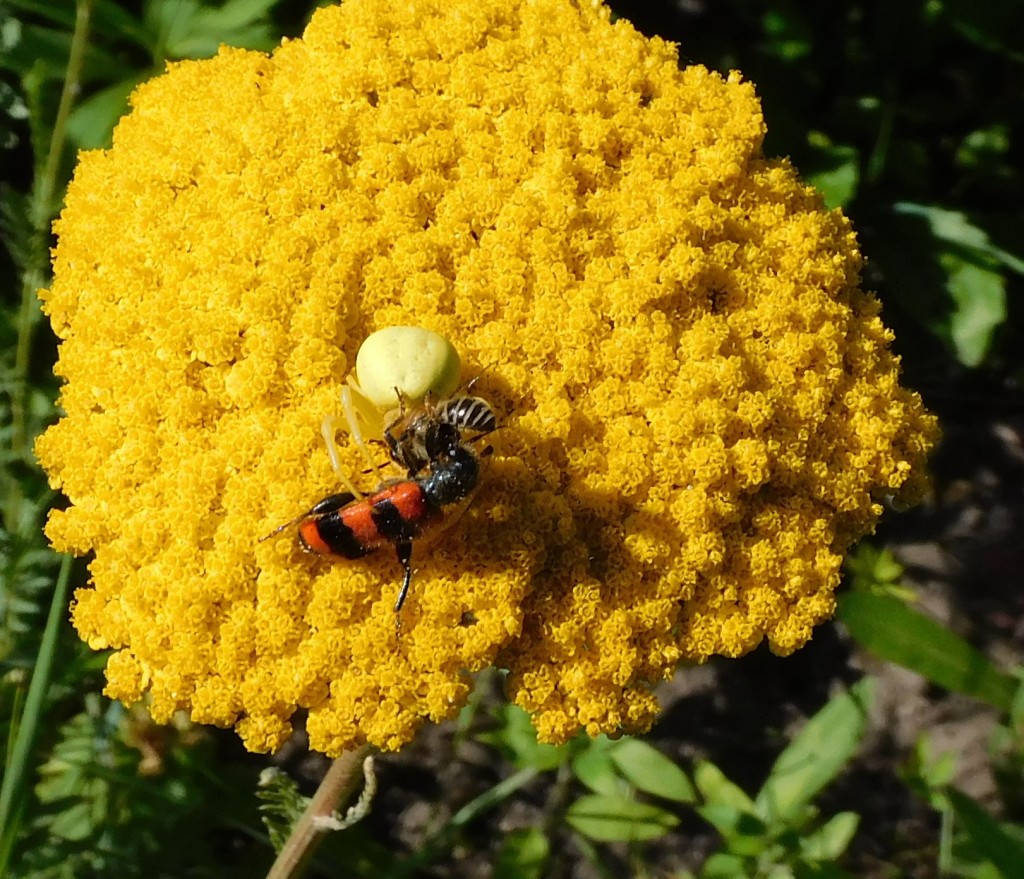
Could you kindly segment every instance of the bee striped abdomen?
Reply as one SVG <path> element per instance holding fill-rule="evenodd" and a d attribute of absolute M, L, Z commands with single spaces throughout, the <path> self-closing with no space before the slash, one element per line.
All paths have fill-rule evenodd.
<path fill-rule="evenodd" d="M 429 466 L 447 456 L 451 451 L 449 447 L 453 439 L 461 445 L 463 432 L 476 433 L 475 440 L 497 429 L 496 417 L 490 405 L 483 398 L 459 395 L 445 399 L 436 405 L 428 401 L 409 412 L 404 411 L 385 426 L 384 435 L 392 460 L 406 469 L 409 478 L 417 477 Z"/>
<path fill-rule="evenodd" d="M 440 411 L 440 419 L 444 422 L 452 425 L 460 430 L 470 430 L 482 433 L 489 433 L 495 431 L 497 426 L 495 415 L 489 404 L 483 398 L 467 396 L 458 396 L 450 399 L 443 405 Z"/>

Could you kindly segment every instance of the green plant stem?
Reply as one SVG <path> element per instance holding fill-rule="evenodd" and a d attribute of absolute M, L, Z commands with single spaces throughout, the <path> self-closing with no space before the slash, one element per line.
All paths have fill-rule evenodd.
<path fill-rule="evenodd" d="M 9 857 L 17 832 L 15 817 L 23 801 L 25 784 L 29 768 L 29 759 L 43 710 L 45 698 L 49 688 L 50 678 L 61 626 L 67 612 L 67 597 L 72 561 L 71 556 L 65 556 L 56 583 L 46 624 L 25 702 L 24 711 L 17 726 L 17 732 L 10 759 L 6 765 L 0 795 L 0 876 L 6 876 Z"/>
<path fill-rule="evenodd" d="M 14 368 L 14 390 L 11 403 L 12 417 L 11 450 L 15 459 L 26 459 L 28 452 L 27 445 L 26 414 L 28 390 L 28 375 L 33 333 L 38 312 L 37 290 L 44 284 L 49 256 L 49 238 L 50 224 L 55 213 L 53 202 L 66 136 L 67 121 L 75 98 L 79 90 L 80 80 L 88 38 L 93 0 L 77 0 L 75 27 L 72 36 L 66 72 L 46 159 L 35 179 L 33 196 L 34 208 L 30 215 L 33 227 L 31 238 L 33 243 L 23 275 Z M 10 531 L 18 527 L 19 492 L 8 498 L 6 524 Z"/>
<path fill-rule="evenodd" d="M 370 751 L 369 745 L 355 750 L 346 752 L 334 760 L 320 784 L 310 803 L 290 834 L 267 875 L 267 879 L 296 879 L 302 872 L 317 847 L 330 830 L 316 826 L 315 819 L 332 815 L 353 796 L 363 776 L 363 764 Z"/>
<path fill-rule="evenodd" d="M 449 847 L 464 827 L 488 811 L 498 806 L 518 790 L 533 781 L 541 772 L 535 768 L 526 768 L 518 771 L 475 798 L 457 811 L 441 829 L 426 839 L 415 854 L 400 864 L 391 874 L 400 877 L 415 875 L 424 867 L 439 857 L 441 853 Z"/>
<path fill-rule="evenodd" d="M 937 861 L 939 871 L 941 876 L 952 875 L 953 869 L 953 813 L 952 806 L 946 801 L 939 811 L 940 817 L 939 849 Z"/>
<path fill-rule="evenodd" d="M 884 173 L 892 138 L 896 113 L 896 103 L 895 96 L 889 93 L 895 91 L 895 85 L 890 81 L 886 90 L 887 94 L 882 98 L 881 117 L 874 145 L 869 155 L 866 167 L 866 178 L 872 184 L 876 184 Z"/>
<path fill-rule="evenodd" d="M 449 826 L 453 828 L 461 828 L 504 801 L 513 793 L 527 784 L 539 775 L 539 771 L 534 768 L 527 768 L 518 771 L 511 776 L 505 779 L 458 810 L 451 818 Z"/>
<path fill-rule="evenodd" d="M 565 762 L 558 767 L 553 784 L 545 800 L 540 825 L 541 831 L 548 840 L 554 840 L 570 803 L 573 782 L 575 777 L 570 762 Z M 558 876 L 565 872 L 565 848 L 553 846 L 543 876 Z"/>

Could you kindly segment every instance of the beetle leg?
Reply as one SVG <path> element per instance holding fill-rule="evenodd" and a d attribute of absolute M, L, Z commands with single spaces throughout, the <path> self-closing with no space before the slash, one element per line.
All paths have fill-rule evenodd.
<path fill-rule="evenodd" d="M 399 562 L 403 565 L 405 573 L 403 583 L 398 596 L 394 609 L 396 616 L 403 605 L 410 587 L 412 575 L 411 560 L 413 545 L 411 541 L 404 541 L 396 544 L 396 551 Z"/>

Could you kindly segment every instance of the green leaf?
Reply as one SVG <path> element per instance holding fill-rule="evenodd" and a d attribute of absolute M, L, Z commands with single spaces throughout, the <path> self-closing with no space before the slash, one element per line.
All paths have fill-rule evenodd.
<path fill-rule="evenodd" d="M 696 787 L 708 804 L 725 805 L 741 811 L 753 812 L 754 804 L 744 791 L 732 782 L 712 763 L 705 761 L 701 761 L 696 766 L 693 774 Z"/>
<path fill-rule="evenodd" d="M 990 267 L 976 264 L 954 252 L 940 253 L 939 260 L 947 275 L 947 287 L 955 306 L 950 332 L 958 358 L 965 366 L 974 367 L 980 365 L 989 349 L 996 329 L 1004 323 L 1007 314 L 1005 281 L 1002 275 Z"/>
<path fill-rule="evenodd" d="M 797 61 L 807 56 L 813 48 L 813 35 L 799 5 L 791 2 L 777 2 L 770 5 L 769 10 L 762 17 L 762 27 L 766 40 L 766 48 L 773 55 L 785 61 Z"/>
<path fill-rule="evenodd" d="M 812 718 L 778 758 L 756 799 L 756 811 L 770 824 L 795 821 L 805 810 L 812 800 L 839 772 L 856 751 L 865 731 L 868 710 L 873 699 L 874 685 L 872 679 L 863 679 L 849 691 L 834 698 Z"/>
<path fill-rule="evenodd" d="M 966 168 L 978 169 L 1000 161 L 1008 154 L 1011 144 L 1011 138 L 1009 127 L 1004 121 L 968 133 L 961 142 L 956 152 L 957 163 Z"/>
<path fill-rule="evenodd" d="M 750 812 L 723 803 L 702 805 L 697 810 L 698 814 L 718 831 L 726 841 L 731 852 L 753 857 L 761 854 L 770 843 L 769 828 L 761 819 Z"/>
<path fill-rule="evenodd" d="M 952 781 L 956 773 L 957 757 L 955 751 L 944 751 L 936 756 L 932 754 L 932 743 L 930 737 L 926 734 L 921 734 L 915 746 L 909 768 L 916 773 L 927 789 L 933 791 L 945 789 Z"/>
<path fill-rule="evenodd" d="M 544 874 L 550 853 L 550 845 L 543 831 L 538 828 L 528 828 L 513 831 L 505 836 L 497 856 L 492 875 L 494 879 L 540 879 Z"/>
<path fill-rule="evenodd" d="M 963 213 L 931 205 L 904 202 L 895 204 L 890 215 L 881 218 L 874 250 L 875 256 L 888 280 L 891 293 L 901 298 L 909 312 L 946 343 L 965 366 L 975 366 L 982 362 L 990 347 L 995 333 L 1006 321 L 1006 296 L 1004 271 L 1024 274 L 1024 258 L 994 244 L 980 222 Z"/>
<path fill-rule="evenodd" d="M 947 795 L 956 817 L 980 855 L 990 861 L 1006 879 L 1018 879 L 1024 871 L 1024 845 L 1012 836 L 993 818 L 989 815 L 973 800 L 954 788 L 949 788 Z"/>
<path fill-rule="evenodd" d="M 901 203 L 895 206 L 896 212 L 925 219 L 931 227 L 932 233 L 944 246 L 936 258 L 946 277 L 946 288 L 954 307 L 948 331 L 959 359 L 967 366 L 979 366 L 988 350 L 994 332 L 1006 319 L 1006 300 L 1005 281 L 1000 271 L 1001 267 L 1024 274 L 1024 261 L 992 244 L 987 233 L 962 213 L 931 206 Z"/>
<path fill-rule="evenodd" d="M 718 852 L 711 855 L 704 863 L 699 874 L 700 879 L 747 879 L 750 875 L 750 865 L 746 859 L 731 853 Z"/>
<path fill-rule="evenodd" d="M 580 798 L 567 810 L 566 819 L 575 830 L 592 839 L 604 842 L 634 842 L 654 839 L 662 836 L 679 823 L 679 819 L 671 813 L 654 806 L 642 803 L 625 796 L 595 794 Z"/>
<path fill-rule="evenodd" d="M 616 770 L 616 766 L 611 757 L 611 742 L 605 738 L 599 737 L 587 745 L 572 761 L 573 771 L 582 783 L 596 793 L 613 795 L 622 793 L 625 782 Z"/>
<path fill-rule="evenodd" d="M 71 47 L 72 32 L 34 25 L 24 24 L 21 30 L 19 42 L 9 50 L 0 55 L 0 69 L 8 69 L 23 77 L 36 67 L 44 80 L 63 80 Z M 91 43 L 85 50 L 82 73 L 82 82 L 107 82 L 130 75 L 134 69 L 118 56 Z"/>
<path fill-rule="evenodd" d="M 833 863 L 798 863 L 794 866 L 793 875 L 796 879 L 851 879 L 850 875 Z"/>
<path fill-rule="evenodd" d="M 277 4 L 280 0 L 228 0 L 220 8 L 212 7 L 204 7 L 202 11 L 202 19 L 207 29 L 228 32 L 249 27 L 264 20 L 271 9 Z"/>
<path fill-rule="evenodd" d="M 971 2 L 971 0 L 944 0 L 938 7 L 949 21 L 963 36 L 985 49 L 1006 54 L 1018 60 L 1024 58 L 1024 38 L 1020 25 L 1020 6 L 1016 3 Z"/>
<path fill-rule="evenodd" d="M 146 26 L 155 36 L 157 44 L 167 58 L 200 58 L 215 55 L 222 44 L 268 51 L 278 45 L 265 15 L 277 0 L 230 0 L 219 8 L 205 7 L 195 0 L 150 0 L 145 7 Z"/>
<path fill-rule="evenodd" d="M 94 5 L 92 29 L 94 33 L 101 34 L 111 39 L 130 42 L 150 53 L 153 47 L 151 36 L 146 30 L 142 21 L 128 11 L 116 0 L 97 0 Z"/>
<path fill-rule="evenodd" d="M 70 800 L 60 808 L 59 813 L 48 829 L 53 835 L 69 841 L 82 841 L 95 834 L 98 824 L 93 813 L 92 803 Z"/>
<path fill-rule="evenodd" d="M 516 705 L 503 705 L 494 712 L 500 724 L 498 729 L 478 734 L 477 737 L 480 741 L 498 746 L 517 768 L 529 768 L 545 771 L 558 767 L 570 760 L 573 754 L 573 745 L 556 746 L 549 744 L 538 743 L 535 730 L 528 714 Z"/>
<path fill-rule="evenodd" d="M 686 775 L 679 767 L 655 748 L 644 742 L 634 738 L 622 738 L 611 750 L 611 758 L 625 778 L 640 790 L 653 795 L 677 801 L 691 803 L 696 801 L 696 791 Z"/>
<path fill-rule="evenodd" d="M 987 232 L 974 222 L 964 213 L 945 209 L 932 205 L 924 205 L 907 202 L 902 202 L 894 204 L 894 209 L 897 214 L 919 217 L 927 221 L 935 237 L 964 253 L 972 252 L 989 257 L 1015 273 L 1024 275 L 1024 260 L 993 244 Z"/>
<path fill-rule="evenodd" d="M 860 590 L 871 590 L 881 586 L 888 589 L 898 584 L 903 575 L 903 568 L 888 549 L 876 547 L 864 540 L 846 557 L 844 564 L 847 574 L 852 580 L 853 588 Z"/>
<path fill-rule="evenodd" d="M 858 643 L 882 658 L 910 669 L 942 687 L 983 701 L 1003 711 L 1009 712 L 1017 687 L 1016 678 L 1002 672 L 990 661 L 961 638 L 939 624 L 892 598 L 861 592 L 850 592 L 840 597 L 838 617 Z"/>
<path fill-rule="evenodd" d="M 111 141 L 111 133 L 115 124 L 129 109 L 128 98 L 140 82 L 149 77 L 145 73 L 116 83 L 91 96 L 76 106 L 68 118 L 67 133 L 70 140 L 78 149 L 90 149 L 108 147 Z"/>
<path fill-rule="evenodd" d="M 75 19 L 75 8 L 73 3 L 69 3 L 68 0 L 6 0 L 10 8 L 33 14 L 46 19 L 69 30 L 74 27 Z"/>
<path fill-rule="evenodd" d="M 841 207 L 849 203 L 856 195 L 860 180 L 860 154 L 857 148 L 849 145 L 833 144 L 823 134 L 813 132 L 807 137 L 814 151 L 810 160 L 802 162 L 801 169 L 804 179 L 822 193 L 829 208 Z"/>
<path fill-rule="evenodd" d="M 310 800 L 300 794 L 297 783 L 288 775 L 275 767 L 268 767 L 261 773 L 256 793 L 262 820 L 266 828 L 272 845 L 275 851 L 279 852 L 308 805 Z"/>
<path fill-rule="evenodd" d="M 805 834 L 801 840 L 800 849 L 805 858 L 815 861 L 835 861 L 846 851 L 856 832 L 861 817 L 855 812 L 843 812 L 834 816 L 821 827 L 809 834 Z"/>

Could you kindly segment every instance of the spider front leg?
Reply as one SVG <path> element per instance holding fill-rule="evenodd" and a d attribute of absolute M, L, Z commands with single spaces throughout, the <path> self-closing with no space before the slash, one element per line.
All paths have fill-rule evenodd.
<path fill-rule="evenodd" d="M 335 435 L 337 428 L 337 418 L 331 414 L 324 418 L 321 427 L 321 431 L 325 442 L 332 467 L 338 479 L 356 499 L 361 499 L 365 496 L 350 480 L 341 465 Z"/>
<path fill-rule="evenodd" d="M 370 335 L 361 345 L 356 357 L 355 376 L 349 374 L 341 390 L 340 399 L 344 422 L 333 414 L 323 420 L 321 428 L 333 469 L 342 483 L 359 497 L 363 497 L 343 471 L 336 443 L 336 431 L 343 426 L 354 440 L 371 473 L 379 468 L 368 448 L 365 436 L 372 441 L 383 441 L 394 450 L 391 432 L 394 406 L 398 405 L 398 421 L 402 421 L 408 403 L 414 404 L 433 394 L 443 395 L 450 392 L 458 382 L 460 363 L 458 354 L 451 342 L 434 332 L 418 327 L 386 327 Z"/>
<path fill-rule="evenodd" d="M 324 418 L 321 429 L 333 470 L 347 489 L 361 499 L 364 495 L 352 483 L 342 467 L 335 437 L 339 426 L 344 426 L 355 442 L 368 466 L 370 472 L 376 471 L 379 467 L 374 461 L 364 438 L 364 429 L 368 432 L 380 432 L 376 423 L 381 419 L 380 414 L 355 383 L 350 376 L 340 395 L 344 424 L 341 425 L 337 416 L 329 415 Z"/>

